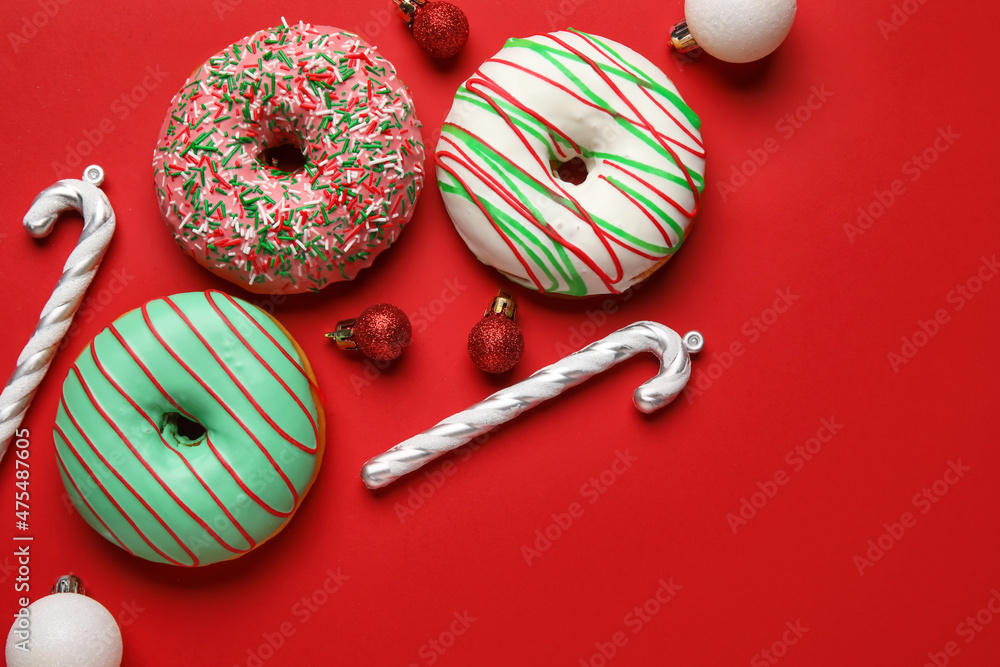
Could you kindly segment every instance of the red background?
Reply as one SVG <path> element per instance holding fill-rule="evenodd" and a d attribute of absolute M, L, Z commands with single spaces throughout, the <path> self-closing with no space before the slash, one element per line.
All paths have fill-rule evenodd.
<path fill-rule="evenodd" d="M 57 356 L 24 424 L 31 431 L 31 597 L 43 595 L 58 575 L 75 571 L 95 597 L 122 619 L 126 665 L 764 665 L 766 648 L 783 665 L 925 665 L 930 653 L 961 667 L 999 664 L 1000 618 L 982 611 L 1000 582 L 997 427 L 1000 280 L 975 282 L 982 263 L 1000 250 L 994 199 L 998 138 L 995 121 L 1000 62 L 993 47 L 1000 11 L 993 2 L 801 2 L 793 32 L 775 55 L 757 64 L 728 67 L 707 56 L 688 61 L 671 56 L 666 36 L 683 3 L 522 0 L 465 2 L 472 38 L 457 62 L 439 65 L 425 57 L 384 0 L 352 3 L 239 0 L 101 3 L 13 0 L 0 17 L 0 67 L 3 79 L 0 226 L 8 283 L 1 296 L 0 369 L 11 371 L 79 233 L 79 223 L 64 220 L 45 241 L 30 240 L 19 224 L 35 193 L 65 175 L 55 172 L 78 149 L 103 166 L 119 227 L 66 349 Z M 283 16 L 358 31 L 381 49 L 410 86 L 431 147 L 458 84 L 509 38 L 573 26 L 631 45 L 663 68 L 701 117 L 709 159 L 703 210 L 686 248 L 628 300 L 553 300 L 513 286 L 476 261 L 455 233 L 432 180 L 402 241 L 354 283 L 282 301 L 274 311 L 307 351 L 327 399 L 328 445 L 317 483 L 282 536 L 239 560 L 192 571 L 140 561 L 103 540 L 64 504 L 50 436 L 60 388 L 75 354 L 112 319 L 154 297 L 214 287 L 268 305 L 209 274 L 178 252 L 158 216 L 151 179 L 151 151 L 168 102 L 192 68 L 228 44 Z M 697 328 L 708 338 L 685 397 L 646 418 L 630 405 L 630 391 L 656 371 L 651 355 L 629 362 L 496 431 L 480 449 L 451 456 L 375 494 L 365 489 L 357 475 L 365 460 L 586 343 L 640 318 L 658 320 L 681 332 Z M 398 364 L 382 373 L 333 348 L 321 334 L 380 300 L 396 303 L 414 318 L 415 341 Z M 487 378 L 471 366 L 464 338 L 500 286 L 515 292 L 526 343 L 525 357 L 507 378 Z M 0 535 L 14 535 L 14 465 L 9 454 L 0 469 Z M 0 554 L 1 617 L 14 614 L 13 541 Z M 594 503 L 589 480 L 611 467 L 619 450 L 637 459 Z M 810 443 L 826 418 L 843 427 L 802 465 L 786 453 Z M 918 496 L 945 476 L 950 460 L 969 468 L 932 503 Z M 893 199 L 860 235 L 848 234 L 861 206 L 877 214 L 898 179 Z M 528 563 L 523 550 L 547 530 L 556 539 Z M 890 548 L 869 566 L 856 563 L 880 537 Z M 551 525 L 574 501 L 584 510 L 567 529 Z M 743 500 L 767 503 L 732 530 Z M 941 309 L 943 322 L 931 338 L 916 332 Z M 898 540 L 883 533 L 903 516 L 913 519 Z M 795 298 L 783 314 L 771 310 L 778 290 Z M 661 579 L 676 586 L 669 603 L 655 602 Z M 894 368 L 888 355 L 917 352 Z M 959 625 L 979 611 L 983 626 Z"/>

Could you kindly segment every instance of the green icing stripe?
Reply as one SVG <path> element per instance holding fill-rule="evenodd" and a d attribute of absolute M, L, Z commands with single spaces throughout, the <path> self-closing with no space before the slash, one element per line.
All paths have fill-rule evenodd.
<path fill-rule="evenodd" d="M 318 429 L 320 419 L 301 357 L 280 327 L 256 307 L 218 292 L 180 294 L 169 298 L 212 347 L 218 361 L 164 298 L 145 305 L 153 329 L 144 321 L 142 309 L 129 312 L 99 334 L 77 360 L 64 385 L 55 428 L 56 447 L 67 492 L 87 522 L 108 539 L 149 560 L 201 566 L 240 555 L 276 532 L 295 510 L 317 467 Z M 169 426 L 160 431 L 167 413 L 185 413 L 204 427 L 208 436 L 193 446 Z M 250 388 L 260 410 L 240 391 L 240 385 Z M 247 350 L 248 343 L 259 356 L 259 361 Z M 225 324 L 229 319 L 239 336 Z"/>
<path fill-rule="evenodd" d="M 583 291 L 586 287 L 579 273 L 574 267 L 568 251 L 563 245 L 554 242 L 537 227 L 532 228 L 523 225 L 514 218 L 503 213 L 491 205 L 488 206 L 495 214 L 501 216 L 496 221 L 521 230 L 524 238 L 532 237 L 536 243 L 534 249 L 522 242 L 520 244 L 533 260 L 542 267 L 550 278 L 553 274 L 539 261 L 535 249 L 539 248 L 549 260 L 554 269 L 569 285 L 569 289 Z M 579 209 L 568 200 L 541 186 L 535 181 L 528 178 L 526 172 L 510 163 L 495 151 L 482 146 L 481 156 L 493 166 L 494 170 L 512 191 L 518 190 L 509 176 L 515 176 L 548 199 L 557 203 L 574 214 L 580 214 Z M 531 197 L 525 197 L 519 202 L 528 208 L 537 219 L 544 220 L 541 211 L 534 203 Z M 497 163 L 501 160 L 512 167 L 505 170 L 502 165 Z"/>
<path fill-rule="evenodd" d="M 505 49 L 525 48 L 538 55 L 558 76 L 521 60 L 527 80 L 523 86 L 505 79 L 511 101 L 492 89 L 489 74 L 506 65 L 504 50 L 472 77 L 457 90 L 454 110 L 442 130 L 442 142 L 438 148 L 439 185 L 445 195 L 458 197 L 481 206 L 494 225 L 518 250 L 524 270 L 535 272 L 537 289 L 576 295 L 589 293 L 582 272 L 594 273 L 584 260 L 544 233 L 545 221 L 538 197 L 557 204 L 586 225 L 585 217 L 573 202 L 531 176 L 514 157 L 503 154 L 515 139 L 491 145 L 496 137 L 479 126 L 468 132 L 464 123 L 469 113 L 499 115 L 519 135 L 544 147 L 550 161 L 557 159 L 556 145 L 571 156 L 577 151 L 546 119 L 537 117 L 518 105 L 531 106 L 528 90 L 543 85 L 546 76 L 551 76 L 605 112 L 614 125 L 657 156 L 657 160 L 638 159 L 640 152 L 617 154 L 582 144 L 578 150 L 582 158 L 617 164 L 693 192 L 695 204 L 705 184 L 699 157 L 690 165 L 679 162 L 646 127 L 641 114 L 634 124 L 618 113 L 623 101 L 605 99 L 594 87 L 596 81 L 605 90 L 608 84 L 595 75 L 591 62 L 555 41 L 574 36 L 563 33 L 532 38 L 508 40 Z M 598 232 L 606 237 L 601 253 L 609 246 L 618 253 L 616 242 L 640 252 L 667 258 L 683 244 L 689 216 L 666 205 L 665 185 L 642 184 L 625 174 L 615 177 L 605 174 L 602 179 L 621 193 L 623 206 L 642 206 L 677 238 L 657 243 L 647 233 L 641 236 L 615 221 L 590 213 Z M 598 70 L 614 80 L 626 96 L 637 87 L 650 93 L 661 105 L 691 125 L 697 134 L 701 121 L 676 93 L 657 81 L 621 55 L 621 47 L 610 41 L 574 31 L 577 37 L 590 42 L 590 48 L 578 47 L 585 53 L 600 50 L 604 55 L 591 55 Z M 459 147 L 516 199 L 527 212 L 512 214 L 509 206 L 463 157 L 451 154 L 447 141 Z M 672 146 L 678 157 L 688 154 L 685 147 Z M 686 146 L 692 139 L 682 132 L 676 136 Z M 701 151 L 701 143 L 696 139 L 688 150 Z M 622 107 L 622 113 L 634 118 L 636 112 Z M 522 77 L 522 72 L 508 66 L 504 69 Z M 497 267 L 514 277 L 511 267 Z M 511 62 L 519 62 L 517 54 L 509 56 Z M 559 185 L 573 194 L 572 186 Z M 454 169 L 465 166 L 460 176 Z M 455 115 L 460 104 L 466 106 Z M 537 282 L 545 278 L 549 285 Z"/>
<path fill-rule="evenodd" d="M 607 112 L 610 116 L 614 118 L 617 125 L 643 142 L 659 154 L 661 158 L 669 160 L 683 172 L 683 166 L 668 152 L 664 151 L 662 146 L 644 129 L 626 120 L 617 113 L 609 102 L 595 93 L 571 72 L 569 68 L 549 55 L 547 51 L 543 55 L 558 69 L 577 83 L 579 88 L 589 99 Z"/>
<path fill-rule="evenodd" d="M 643 203 L 648 208 L 652 210 L 658 218 L 665 220 L 682 241 L 684 238 L 684 230 L 660 207 L 647 197 L 638 191 L 626 185 L 618 179 L 608 175 L 607 180 L 620 189 L 626 192 Z M 679 243 L 673 247 L 663 246 L 643 246 L 651 250 L 655 247 L 665 254 L 672 253 L 680 245 Z"/>
<path fill-rule="evenodd" d="M 412 206 L 423 185 L 423 144 L 411 97 L 388 61 L 357 35 L 320 26 L 298 24 L 261 30 L 211 56 L 184 84 L 172 100 L 152 157 L 160 210 L 182 248 L 204 266 L 230 280 L 262 292 L 318 290 L 332 280 L 351 279 L 387 247 L 384 239 L 396 236 L 411 216 Z M 265 161 L 267 151 L 292 140 L 307 160 L 301 169 L 288 173 Z"/>
<path fill-rule="evenodd" d="M 605 152 L 594 152 L 592 157 L 610 160 L 626 165 L 642 172 L 659 177 L 685 187 L 689 186 L 684 178 L 651 165 L 625 157 Z M 704 186 L 704 180 L 702 175 L 690 170 L 692 178 L 698 186 L 699 192 L 703 190 Z"/>
<path fill-rule="evenodd" d="M 565 248 L 555 243 L 536 227 L 526 225 L 506 213 L 487 199 L 480 198 L 481 203 L 486 207 L 497 226 L 524 252 L 531 258 L 554 283 L 553 271 L 557 272 L 574 290 L 585 290 L 585 286 L 578 273 L 574 268 Z M 542 219 L 542 215 L 529 196 L 525 196 L 511 180 L 511 176 L 516 177 L 524 185 L 546 198 L 555 201 L 565 208 L 571 203 L 528 177 L 526 172 L 498 152 L 458 128 L 445 126 L 443 133 L 464 135 L 468 147 L 494 168 L 494 173 L 503 180 L 511 191 L 520 193 L 519 201 L 538 219 Z M 540 261 L 541 254 L 548 260 L 548 264 Z M 573 206 L 572 213 L 580 212 Z M 462 188 L 468 198 L 469 193 Z"/>
<path fill-rule="evenodd" d="M 555 142 L 560 144 L 567 149 L 571 149 L 570 143 L 561 136 L 547 133 L 544 125 L 540 124 L 535 118 L 503 100 L 494 100 L 503 110 L 509 118 L 513 122 L 521 129 L 531 134 L 544 144 Z M 456 95 L 456 99 L 471 104 L 489 112 L 493 113 L 494 109 L 487 103 L 471 95 L 462 94 L 462 88 Z M 554 159 L 555 155 L 550 150 L 550 159 Z M 585 151 L 584 156 L 589 156 Z"/>
<path fill-rule="evenodd" d="M 647 77 L 640 78 L 631 72 L 624 71 L 616 65 L 609 63 L 597 63 L 597 67 L 609 75 L 660 94 L 668 100 L 670 104 L 680 110 L 692 124 L 700 124 L 699 118 L 677 94 Z M 558 46 L 549 46 L 526 39 L 514 39 L 508 41 L 508 46 L 528 48 L 542 55 L 553 64 L 564 71 L 568 71 L 564 65 L 556 60 L 558 58 L 576 64 L 584 63 L 577 55 L 564 50 Z M 630 63 L 624 58 L 615 53 L 616 58 L 627 64 L 633 69 L 639 71 L 637 67 Z M 573 74 L 569 74 L 570 78 L 575 82 L 580 83 L 580 79 Z M 576 34 L 593 39 L 591 35 L 577 31 Z M 602 99 L 595 96 L 594 101 Z"/>
<path fill-rule="evenodd" d="M 679 95 L 667 88 L 655 83 L 641 70 L 632 64 L 625 58 L 606 40 L 594 35 L 587 34 L 571 29 L 570 31 L 587 37 L 594 42 L 600 45 L 602 49 L 610 53 L 618 60 L 624 63 L 631 68 L 633 74 L 647 83 L 647 87 L 665 96 L 674 107 L 681 111 L 696 130 L 700 130 L 701 120 Z"/>
<path fill-rule="evenodd" d="M 486 200 L 479 200 L 487 210 L 491 218 L 505 235 L 514 240 L 515 244 L 522 248 L 541 270 L 549 280 L 551 286 L 557 286 L 558 282 L 549 267 L 556 264 L 556 260 L 549 247 L 542 245 L 536 247 L 526 242 L 525 238 L 529 232 L 517 219 L 510 216 Z M 443 192 L 468 196 L 469 194 L 460 184 L 454 185 L 439 182 Z M 549 262 L 543 262 L 537 250 L 546 256 Z M 560 272 L 565 280 L 566 276 L 565 272 Z"/>

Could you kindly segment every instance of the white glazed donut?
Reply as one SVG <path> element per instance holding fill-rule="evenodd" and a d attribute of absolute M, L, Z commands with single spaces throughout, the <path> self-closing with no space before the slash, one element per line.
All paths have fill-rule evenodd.
<path fill-rule="evenodd" d="M 645 278 L 673 255 L 685 239 L 704 187 L 705 158 L 698 119 L 663 72 L 629 48 L 608 39 L 573 31 L 510 40 L 460 87 L 436 148 L 437 176 L 446 207 L 460 235 L 479 259 L 522 285 L 542 291 L 577 296 L 622 292 Z M 586 165 L 585 180 L 575 184 L 571 171 Z"/>

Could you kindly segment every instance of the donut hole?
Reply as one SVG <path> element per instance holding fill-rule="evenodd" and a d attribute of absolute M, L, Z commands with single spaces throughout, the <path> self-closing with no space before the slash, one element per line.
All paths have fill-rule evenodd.
<path fill-rule="evenodd" d="M 299 145 L 293 142 L 286 142 L 261 150 L 257 156 L 258 162 L 274 170 L 286 173 L 294 173 L 301 169 L 306 164 L 307 160 Z"/>
<path fill-rule="evenodd" d="M 589 166 L 586 160 L 579 156 L 576 156 L 564 161 L 554 159 L 550 161 L 550 165 L 553 175 L 560 180 L 576 185 L 580 185 L 587 179 L 589 172 Z"/>
<path fill-rule="evenodd" d="M 160 432 L 165 438 L 182 445 L 191 446 L 199 444 L 205 439 L 207 431 L 200 423 L 176 412 L 169 412 L 164 414 L 161 424 Z"/>

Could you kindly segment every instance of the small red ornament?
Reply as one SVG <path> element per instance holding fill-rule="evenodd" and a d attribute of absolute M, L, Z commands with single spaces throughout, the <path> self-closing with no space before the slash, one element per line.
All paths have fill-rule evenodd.
<path fill-rule="evenodd" d="M 434 58 L 449 58 L 455 56 L 464 48 L 469 36 L 469 25 L 467 17 L 459 7 L 446 1 L 408 0 L 394 0 L 398 7 L 401 18 L 411 30 L 419 46 Z"/>
<path fill-rule="evenodd" d="M 512 295 L 502 290 L 493 301 L 482 319 L 475 324 L 469 335 L 467 345 L 470 356 L 477 367 L 484 372 L 493 373 L 502 373 L 511 369 L 520 359 L 523 353 L 524 345 L 523 335 L 514 319 L 516 304 Z"/>
<path fill-rule="evenodd" d="M 339 321 L 335 331 L 325 334 L 329 338 L 333 338 L 340 349 L 356 349 L 370 359 L 387 362 L 398 358 L 411 341 L 412 331 L 411 323 L 405 313 L 396 306 L 382 303 L 368 307 L 356 318 Z"/>

